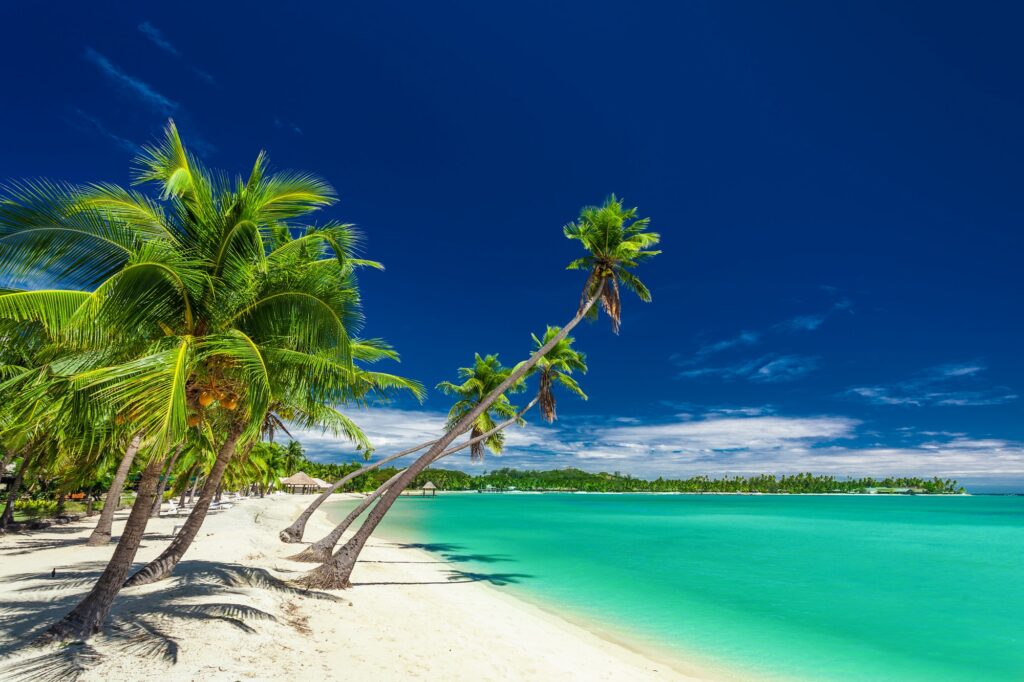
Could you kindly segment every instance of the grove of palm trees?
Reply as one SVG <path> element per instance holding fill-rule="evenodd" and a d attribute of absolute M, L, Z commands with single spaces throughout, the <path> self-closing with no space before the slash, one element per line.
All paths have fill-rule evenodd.
<path fill-rule="evenodd" d="M 426 390 L 415 380 L 370 368 L 375 363 L 399 359 L 387 342 L 358 336 L 364 321 L 357 272 L 382 265 L 362 257 L 362 236 L 354 225 L 332 221 L 316 224 L 313 214 L 336 203 L 332 186 L 310 173 L 273 171 L 262 152 L 244 176 L 209 169 L 189 150 L 171 121 L 162 139 L 142 150 L 133 163 L 133 188 L 43 180 L 6 182 L 0 200 L 0 271 L 25 287 L 0 291 L 0 438 L 4 468 L 12 471 L 2 521 L 4 528 L 15 527 L 14 509 L 29 503 L 72 505 L 97 514 L 89 545 L 114 544 L 109 560 L 85 597 L 41 636 L 37 642 L 84 640 L 101 630 L 121 590 L 159 581 L 174 573 L 225 490 L 263 497 L 307 461 L 295 441 L 286 447 L 277 441 L 294 429 L 320 429 L 346 441 L 372 460 L 360 466 L 323 470 L 336 480 L 280 537 L 287 543 L 301 540 L 307 522 L 331 493 L 401 458 L 422 451 L 416 459 L 390 476 L 326 537 L 295 557 L 322 564 L 295 582 L 309 588 L 345 588 L 362 548 L 399 496 L 432 462 L 469 447 L 474 462 L 502 450 L 506 433 L 537 404 L 545 421 L 555 420 L 556 386 L 586 399 L 573 374 L 587 372 L 586 360 L 568 335 L 582 321 L 604 310 L 617 334 L 620 322 L 620 285 L 649 302 L 651 295 L 632 270 L 657 253 L 658 235 L 613 196 L 600 206 L 587 207 L 563 231 L 584 253 L 568 267 L 585 273 L 579 302 L 566 301 L 571 317 L 562 327 L 548 326 L 525 361 L 504 367 L 496 355 L 476 355 L 472 365 L 458 370 L 458 382 L 441 382 L 436 389 L 454 398 L 446 425 L 434 440 L 396 452 L 378 452 L 359 426 L 359 410 L 403 394 L 421 400 Z M 131 571 L 151 518 L 159 518 L 164 501 L 189 512 L 158 557 Z M 537 395 L 518 408 L 511 400 L 536 377 Z M 335 550 L 344 533 L 365 508 L 370 513 L 355 534 Z M 127 504 L 131 510 L 116 542 L 112 528 L 116 512 Z"/>

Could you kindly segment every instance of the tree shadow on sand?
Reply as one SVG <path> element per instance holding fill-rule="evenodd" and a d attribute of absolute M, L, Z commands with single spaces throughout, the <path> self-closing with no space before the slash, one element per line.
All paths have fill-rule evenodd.
<path fill-rule="evenodd" d="M 104 569 L 104 562 L 85 562 L 52 578 L 48 573 L 31 573 L 9 576 L 8 581 L 30 583 L 16 591 L 26 599 L 8 601 L 0 605 L 0 622 L 3 626 L 0 642 L 0 680 L 76 680 L 107 656 L 144 658 L 176 664 L 180 645 L 164 628 L 174 620 L 221 621 L 245 633 L 257 632 L 249 623 L 279 620 L 272 614 L 248 605 L 218 598 L 245 597 L 253 590 L 269 591 L 288 596 L 300 596 L 331 601 L 342 601 L 339 597 L 326 593 L 297 588 L 274 576 L 265 569 L 202 561 L 183 561 L 173 576 L 156 590 L 150 586 L 124 590 L 115 603 L 108 627 L 87 642 L 36 647 L 30 644 L 51 625 L 74 607 Z M 211 597 L 219 600 L 196 603 L 197 599 Z"/>
<path fill-rule="evenodd" d="M 18 543 L 9 547 L 0 544 L 0 557 L 7 556 L 19 556 L 52 549 L 57 549 L 83 545 L 87 543 L 87 537 L 72 538 L 50 537 L 29 537 L 19 539 Z M 167 543 L 173 539 L 173 535 L 166 533 L 146 533 L 143 538 L 142 547 L 151 542 Z M 39 531 L 40 535 L 63 534 L 71 532 L 80 532 L 82 528 L 72 529 L 61 528 L 57 529 L 50 529 Z M 119 536 L 113 536 L 108 546 L 113 551 Z"/>

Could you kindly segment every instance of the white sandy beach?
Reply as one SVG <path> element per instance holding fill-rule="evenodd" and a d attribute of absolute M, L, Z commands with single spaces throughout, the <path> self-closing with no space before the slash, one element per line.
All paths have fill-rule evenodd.
<path fill-rule="evenodd" d="M 276 496 L 243 501 L 232 509 L 211 515 L 172 580 L 123 592 L 114 609 L 110 631 L 92 639 L 88 647 L 75 646 L 55 652 L 24 648 L 24 643 L 78 601 L 114 548 L 90 548 L 84 544 L 95 518 L 24 535 L 0 536 L 0 679 L 15 679 L 30 672 L 54 679 L 111 680 L 435 679 L 446 680 L 708 680 L 706 673 L 670 667 L 506 594 L 500 588 L 457 572 L 456 567 L 428 553 L 380 539 L 371 540 L 354 573 L 352 590 L 312 594 L 291 587 L 285 582 L 311 567 L 284 559 L 302 546 L 281 544 L 276 535 L 309 502 L 311 496 Z M 137 560 L 155 558 L 180 519 L 153 519 Z M 318 513 L 310 522 L 305 538 L 315 540 L 330 529 L 324 513 Z M 121 511 L 113 529 L 116 537 L 127 515 Z"/>

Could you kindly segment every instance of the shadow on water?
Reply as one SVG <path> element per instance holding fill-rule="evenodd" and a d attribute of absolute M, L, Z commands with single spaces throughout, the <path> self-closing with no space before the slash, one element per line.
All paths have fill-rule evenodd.
<path fill-rule="evenodd" d="M 492 563 L 514 561 L 516 560 L 508 554 L 493 554 L 463 553 L 459 551 L 466 549 L 463 545 L 448 543 L 400 543 L 393 546 L 405 549 L 420 549 L 442 555 L 445 561 L 436 563 L 464 563 L 468 562 L 485 563 Z M 426 562 L 388 562 L 381 561 L 368 563 L 428 563 Z"/>
<path fill-rule="evenodd" d="M 399 543 L 395 546 L 405 549 L 420 549 L 428 551 L 441 553 L 454 552 L 465 548 L 461 545 L 448 543 Z"/>
<path fill-rule="evenodd" d="M 87 643 L 75 643 L 65 646 L 32 647 L 31 643 L 51 625 L 71 610 L 95 582 L 106 562 L 82 562 L 52 578 L 49 573 L 27 573 L 9 576 L 8 581 L 30 583 L 17 591 L 25 598 L 9 600 L 0 605 L 0 680 L 76 680 L 106 656 L 147 658 L 173 664 L 178 660 L 179 643 L 164 628 L 172 620 L 221 621 L 247 634 L 256 632 L 249 622 L 278 621 L 274 615 L 246 604 L 229 601 L 195 602 L 200 598 L 245 597 L 248 588 L 331 601 L 343 601 L 335 595 L 295 587 L 260 568 L 195 560 L 182 562 L 162 590 L 139 593 L 139 589 L 126 589 L 117 598 L 107 627 Z"/>
<path fill-rule="evenodd" d="M 511 584 L 518 583 L 535 576 L 521 573 L 492 573 L 472 572 L 456 570 L 450 570 L 446 580 L 434 581 L 389 581 L 352 583 L 353 587 L 381 586 L 394 585 L 448 585 L 464 583 L 485 582 L 497 586 L 505 586 Z"/>

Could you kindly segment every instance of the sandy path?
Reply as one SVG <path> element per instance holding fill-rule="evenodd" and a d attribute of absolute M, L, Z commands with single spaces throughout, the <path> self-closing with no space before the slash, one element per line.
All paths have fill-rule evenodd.
<path fill-rule="evenodd" d="M 453 566 L 428 553 L 378 539 L 370 542 L 353 576 L 353 590 L 310 594 L 285 583 L 310 567 L 283 559 L 301 546 L 281 544 L 276 536 L 311 498 L 307 496 L 276 496 L 243 501 L 232 509 L 211 515 L 173 579 L 121 593 L 109 632 L 91 639 L 90 644 L 44 653 L 21 646 L 31 635 L 66 612 L 83 594 L 112 551 L 112 547 L 90 548 L 84 544 L 93 523 L 87 520 L 25 535 L 0 538 L 0 657 L 0 679 L 17 679 L 31 673 L 54 679 L 117 680 L 431 679 L 436 680 L 667 680 L 694 679 L 501 592 L 500 588 L 458 574 Z M 157 556 L 179 519 L 154 519 L 139 554 L 140 561 Z M 329 529 L 327 519 L 320 513 L 310 522 L 306 539 L 317 539 Z M 121 512 L 113 528 L 117 536 L 127 514 Z"/>

